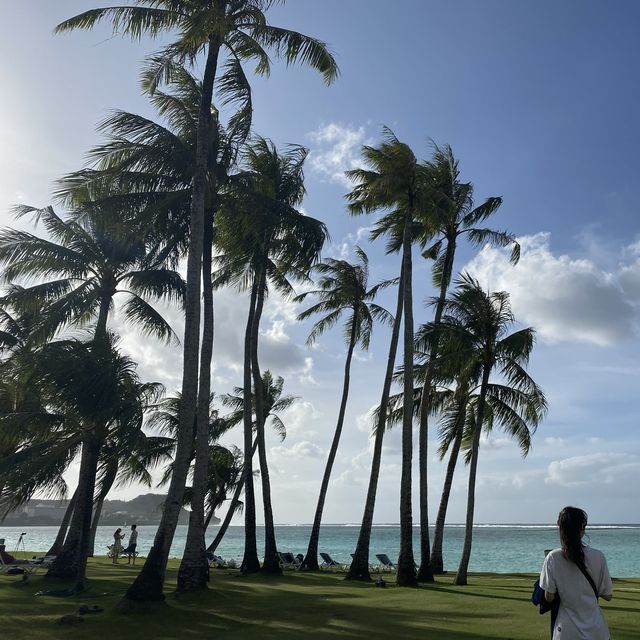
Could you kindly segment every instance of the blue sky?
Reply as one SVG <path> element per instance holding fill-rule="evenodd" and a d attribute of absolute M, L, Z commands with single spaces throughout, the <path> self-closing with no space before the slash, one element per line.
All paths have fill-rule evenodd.
<path fill-rule="evenodd" d="M 510 267 L 501 251 L 460 249 L 457 267 L 470 269 L 485 285 L 510 291 L 518 319 L 537 328 L 539 337 L 530 368 L 549 396 L 550 414 L 536 435 L 532 454 L 523 462 L 516 447 L 497 432 L 482 442 L 476 514 L 480 522 L 551 522 L 565 502 L 585 507 L 593 522 L 637 522 L 634 493 L 640 474 L 638 387 L 639 376 L 640 236 L 637 169 L 640 50 L 636 36 L 640 7 L 636 2 L 561 2 L 377 0 L 292 0 L 270 12 L 271 21 L 327 40 L 341 67 L 341 79 L 328 88 L 310 71 L 275 64 L 270 79 L 255 79 L 255 131 L 281 144 L 298 143 L 309 147 L 305 211 L 327 222 L 333 240 L 326 255 L 353 257 L 353 244 L 360 243 L 371 256 L 373 281 L 397 273 L 397 259 L 367 242 L 368 218 L 348 218 L 342 196 L 349 190 L 341 172 L 357 165 L 360 145 L 378 141 L 382 124 L 389 126 L 423 158 L 429 155 L 429 139 L 451 144 L 461 163 L 464 177 L 474 182 L 478 199 L 502 194 L 505 203 L 491 223 L 521 236 L 524 255 L 518 268 Z M 53 37 L 51 30 L 58 21 L 97 4 L 92 1 L 29 1 L 0 4 L 2 87 L 0 98 L 0 224 L 11 224 L 10 206 L 19 202 L 47 205 L 54 179 L 81 166 L 87 149 L 99 140 L 94 127 L 113 107 L 153 115 L 137 86 L 139 61 L 159 43 L 128 43 L 103 30 Z M 337 411 L 344 347 L 339 329 L 308 351 L 303 344 L 310 325 L 297 325 L 295 305 L 273 299 L 263 326 L 262 363 L 287 379 L 286 389 L 302 399 L 285 418 L 290 433 L 285 443 L 269 442 L 277 522 L 310 522 Z M 357 355 L 343 440 L 326 509 L 326 522 L 359 522 L 370 461 L 367 412 L 377 403 L 383 377 L 387 332 L 378 330 L 369 353 Z M 247 300 L 228 291 L 217 294 L 216 392 L 226 392 L 239 382 L 240 345 Z M 122 327 L 116 316 L 113 326 L 122 332 L 124 346 L 139 360 L 141 375 L 178 387 L 176 351 L 170 352 Z M 376 520 L 391 523 L 398 520 L 399 433 L 388 433 Z M 423 303 L 430 294 L 428 264 L 416 265 L 416 317 L 419 322 L 430 318 Z M 466 473 L 460 468 L 452 499 L 450 521 L 463 521 Z M 442 464 L 432 462 L 432 512 L 441 486 Z M 136 495 L 138 487 L 119 488 L 119 496 Z"/>

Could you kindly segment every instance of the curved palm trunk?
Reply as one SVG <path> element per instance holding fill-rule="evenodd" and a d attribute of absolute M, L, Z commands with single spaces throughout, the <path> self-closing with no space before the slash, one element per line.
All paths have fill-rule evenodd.
<path fill-rule="evenodd" d="M 205 226 L 203 250 L 202 272 L 203 278 L 203 332 L 201 350 L 195 444 L 195 457 L 192 487 L 192 497 L 188 531 L 183 557 L 179 569 L 177 583 L 177 591 L 182 592 L 205 588 L 209 579 L 209 566 L 206 554 L 205 532 L 206 528 L 204 506 L 207 489 L 209 454 L 209 422 L 211 383 L 211 367 L 214 338 L 214 318 L 212 270 L 213 215 L 209 213 Z"/>
<path fill-rule="evenodd" d="M 410 204 L 403 235 L 403 289 L 404 333 L 403 337 L 404 361 L 403 415 L 402 430 L 402 465 L 400 495 L 400 547 L 396 580 L 399 586 L 413 586 L 417 584 L 413 550 L 412 509 L 412 438 L 413 416 L 413 369 L 414 335 L 412 303 L 412 239 L 411 235 L 412 209 Z"/>
<path fill-rule="evenodd" d="M 257 436 L 265 522 L 265 554 L 262 568 L 265 573 L 278 575 L 283 572 L 278 558 L 272 507 L 268 464 L 266 454 L 264 396 L 263 385 L 258 358 L 258 336 L 266 289 L 266 272 L 262 269 L 258 285 L 258 293 L 251 335 L 251 367 L 254 385 L 256 422 Z"/>
<path fill-rule="evenodd" d="M 244 468 L 245 502 L 244 514 L 245 536 L 245 542 L 243 559 L 241 567 L 244 573 L 254 573 L 260 571 L 260 565 L 257 553 L 256 513 L 254 484 L 253 480 L 252 461 L 254 453 L 253 439 L 251 367 L 251 335 L 256 304 L 258 283 L 254 281 L 252 285 L 248 319 L 245 334 L 244 352 L 243 409 L 244 439 Z"/>
<path fill-rule="evenodd" d="M 401 274 L 397 297 L 397 304 L 389 349 L 387 365 L 380 404 L 379 416 L 375 431 L 373 455 L 368 488 L 364 511 L 355 552 L 346 579 L 370 580 L 369 563 L 370 541 L 381 461 L 383 440 L 386 427 L 387 413 L 390 393 L 399 337 L 403 305 L 403 274 L 401 268 Z"/>
<path fill-rule="evenodd" d="M 212 188 L 207 183 L 207 164 L 211 135 L 211 104 L 220 46 L 220 42 L 210 37 L 204 75 L 198 121 L 195 163 L 189 229 L 189 242 L 185 307 L 185 326 L 183 346 L 183 364 L 182 401 L 173 472 L 161 519 L 153 544 L 141 571 L 119 604 L 117 609 L 124 611 L 137 608 L 144 603 L 160 603 L 164 601 L 163 587 L 168 557 L 180 513 L 186 480 L 191 459 L 193 425 L 196 415 L 199 354 L 201 271 L 205 210 L 205 196 L 207 188 Z"/>
<path fill-rule="evenodd" d="M 318 570 L 318 546 L 323 510 L 333 465 L 337 452 L 342 430 L 348 397 L 350 380 L 350 368 L 357 337 L 357 328 L 358 318 L 355 310 L 352 322 L 352 328 L 344 372 L 343 390 L 337 423 L 322 481 L 307 552 L 302 565 L 302 569 L 313 570 Z"/>
<path fill-rule="evenodd" d="M 73 591 L 78 592 L 83 591 L 85 584 L 85 573 L 90 534 L 93 500 L 101 440 L 89 430 L 83 439 L 76 502 L 67 537 L 61 550 L 47 572 L 46 577 L 70 579 L 75 579 Z"/>
<path fill-rule="evenodd" d="M 476 422 L 474 434 L 472 442 L 472 452 L 470 464 L 467 507 L 465 526 L 465 535 L 462 554 L 458 571 L 454 580 L 454 585 L 466 585 L 468 568 L 471 553 L 473 529 L 475 498 L 475 489 L 480 437 L 484 418 L 485 405 L 490 369 L 485 365 L 482 381 Z"/>
<path fill-rule="evenodd" d="M 442 551 L 443 545 L 444 529 L 449 499 L 453 481 L 454 474 L 461 446 L 463 433 L 463 429 L 459 428 L 451 448 L 449 460 L 444 481 L 440 503 L 435 525 L 433 544 L 431 554 L 431 565 L 432 571 L 436 574 L 444 573 L 443 555 Z"/>
<path fill-rule="evenodd" d="M 68 503 L 68 504 L 53 544 L 47 552 L 46 556 L 55 556 L 59 554 L 63 546 L 64 542 L 75 505 L 78 491 L 77 487 Z"/>
<path fill-rule="evenodd" d="M 87 428 L 82 440 L 81 458 L 76 495 L 76 500 L 65 540 L 59 553 L 47 572 L 46 577 L 75 579 L 74 591 L 84 590 L 86 564 L 89 547 L 94 494 L 100 450 L 106 436 L 106 428 L 94 426 Z M 93 340 L 93 349 L 100 350 L 106 345 L 107 335 L 106 326 L 112 298 L 110 294 L 101 295 L 97 322 Z"/>
<path fill-rule="evenodd" d="M 96 501 L 93 512 L 93 517 L 91 525 L 90 536 L 88 551 L 88 556 L 93 558 L 95 549 L 95 539 L 103 505 L 105 500 L 115 481 L 118 469 L 117 464 L 113 465 L 110 465 L 103 479 L 100 493 Z"/>
<path fill-rule="evenodd" d="M 222 540 L 239 505 L 240 501 L 240 496 L 245 485 L 245 471 L 243 470 L 242 477 L 239 479 L 226 515 L 213 541 L 207 548 L 207 552 L 214 553 Z M 252 449 L 252 457 L 254 456 L 258 445 L 257 438 L 254 442 Z"/>
<path fill-rule="evenodd" d="M 438 349 L 438 337 L 436 333 L 434 342 L 429 350 L 424 381 L 421 398 L 419 420 L 419 453 L 420 495 L 419 499 L 420 509 L 420 541 L 421 561 L 417 576 L 419 581 L 426 582 L 434 582 L 434 571 L 430 561 L 431 555 L 428 509 L 428 421 L 431 410 L 431 390 L 435 369 L 435 359 Z M 440 325 L 448 287 L 450 281 L 455 250 L 455 241 L 448 241 L 439 295 L 435 310 L 434 325 L 436 331 Z"/>

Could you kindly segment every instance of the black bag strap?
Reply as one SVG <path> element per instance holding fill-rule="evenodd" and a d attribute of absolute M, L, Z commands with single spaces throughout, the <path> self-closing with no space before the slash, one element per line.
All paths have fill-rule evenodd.
<path fill-rule="evenodd" d="M 578 567 L 582 573 L 588 581 L 595 595 L 597 601 L 599 597 L 598 590 L 591 576 L 588 571 L 584 565 L 578 565 Z"/>

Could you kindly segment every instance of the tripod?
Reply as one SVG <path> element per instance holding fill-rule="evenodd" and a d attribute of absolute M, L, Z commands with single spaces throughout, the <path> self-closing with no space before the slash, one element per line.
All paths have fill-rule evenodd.
<path fill-rule="evenodd" d="M 25 547 L 24 538 L 27 535 L 26 532 L 22 532 L 20 535 L 15 547 L 14 552 L 17 556 L 17 553 L 22 549 L 22 553 L 26 556 L 26 551 Z"/>

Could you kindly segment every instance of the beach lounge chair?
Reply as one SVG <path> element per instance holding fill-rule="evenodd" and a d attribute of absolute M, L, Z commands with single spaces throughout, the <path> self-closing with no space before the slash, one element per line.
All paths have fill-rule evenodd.
<path fill-rule="evenodd" d="M 339 563 L 332 559 L 332 557 L 327 553 L 322 552 L 318 555 L 320 555 L 323 561 L 320 566 L 320 568 L 339 568 L 344 569 L 345 565 Z"/>
<path fill-rule="evenodd" d="M 40 567 L 44 566 L 44 558 L 41 563 L 38 560 L 34 561 L 21 559 L 10 563 L 5 563 L 0 553 L 0 575 L 22 575 L 23 579 L 27 579 L 28 576 L 37 572 Z M 51 557 L 51 561 L 55 558 Z"/>
<path fill-rule="evenodd" d="M 290 552 L 278 552 L 278 557 L 280 562 L 281 568 L 286 569 L 298 569 L 301 565 L 300 560 Z"/>
<path fill-rule="evenodd" d="M 208 562 L 210 567 L 225 568 L 227 565 L 222 557 L 208 551 L 207 556 Z"/>
<path fill-rule="evenodd" d="M 387 554 L 376 554 L 376 558 L 378 559 L 381 564 L 380 566 L 382 570 L 386 570 L 395 572 L 396 568 L 395 564 L 390 560 Z"/>

